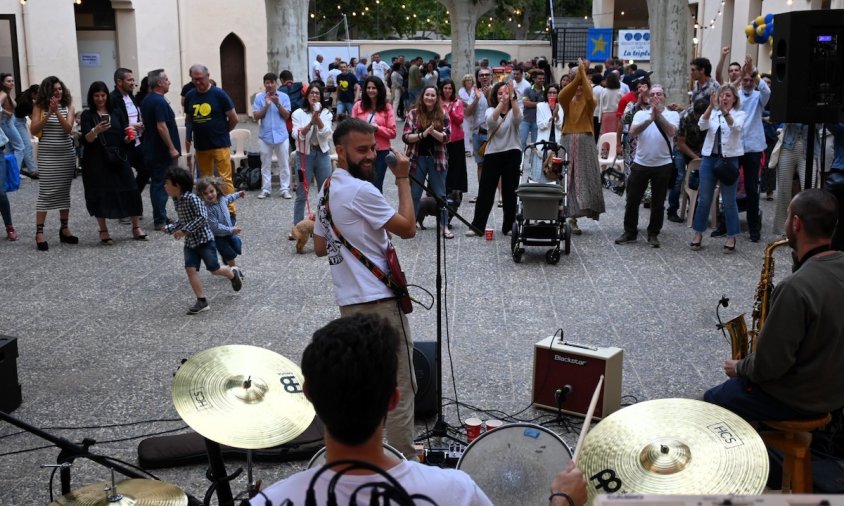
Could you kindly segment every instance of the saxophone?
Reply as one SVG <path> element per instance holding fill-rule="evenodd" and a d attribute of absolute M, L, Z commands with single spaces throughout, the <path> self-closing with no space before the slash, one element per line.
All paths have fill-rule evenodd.
<path fill-rule="evenodd" d="M 759 334 L 768 314 L 771 293 L 773 289 L 774 261 L 773 252 L 778 248 L 787 244 L 788 240 L 784 238 L 770 243 L 765 246 L 763 264 L 759 283 L 757 286 L 751 315 L 752 315 L 751 328 L 748 332 L 744 313 L 723 324 L 724 328 L 730 336 L 732 359 L 739 360 L 744 358 L 750 353 L 755 352 Z"/>

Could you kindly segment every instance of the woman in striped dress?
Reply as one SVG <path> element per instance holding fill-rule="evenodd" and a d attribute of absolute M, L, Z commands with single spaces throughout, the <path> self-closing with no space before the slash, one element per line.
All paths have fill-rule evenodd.
<path fill-rule="evenodd" d="M 36 206 L 36 244 L 39 251 L 48 251 L 48 244 L 44 236 L 44 225 L 48 211 L 58 209 L 61 222 L 59 237 L 60 242 L 70 244 L 78 244 L 78 238 L 70 233 L 68 226 L 71 185 L 76 168 L 76 158 L 70 134 L 74 123 L 74 110 L 71 104 L 71 97 L 63 82 L 53 75 L 42 80 L 33 110 L 31 128 L 31 133 L 40 137 L 37 161 L 40 175 L 39 191 Z"/>

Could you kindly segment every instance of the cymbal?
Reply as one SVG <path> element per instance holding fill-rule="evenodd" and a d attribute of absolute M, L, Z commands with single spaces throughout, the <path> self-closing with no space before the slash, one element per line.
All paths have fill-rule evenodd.
<path fill-rule="evenodd" d="M 728 410 L 706 402 L 688 399 L 660 399 L 638 403 L 611 414 L 596 425 L 587 435 L 577 464 L 586 478 L 590 504 L 597 494 L 617 493 L 640 494 L 727 494 L 750 495 L 763 492 L 768 477 L 769 461 L 765 446 L 757 432 L 745 421 Z"/>
<path fill-rule="evenodd" d="M 198 433 L 208 439 L 232 447 L 246 449 L 260 449 L 281 445 L 295 438 L 307 429 L 316 413 L 302 391 L 303 377 L 300 368 L 290 360 L 272 351 L 250 345 L 227 345 L 204 350 L 194 355 L 179 368 L 174 377 L 172 395 L 175 408 L 183 420 Z"/>
<path fill-rule="evenodd" d="M 188 502 L 186 494 L 176 486 L 165 482 L 147 479 L 128 479 L 116 483 L 117 493 L 123 496 L 120 500 L 110 502 L 107 496 L 112 493 L 104 491 L 110 484 L 105 482 L 89 485 L 71 492 L 61 497 L 57 501 L 50 503 L 50 506 L 64 505 L 77 506 L 187 506 Z"/>

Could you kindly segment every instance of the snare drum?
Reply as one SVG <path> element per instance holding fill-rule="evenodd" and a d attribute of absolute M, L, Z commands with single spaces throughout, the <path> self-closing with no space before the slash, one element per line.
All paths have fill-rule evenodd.
<path fill-rule="evenodd" d="M 326 448 L 323 447 L 311 458 L 307 466 L 307 469 L 322 467 L 325 463 L 325 458 Z M 407 460 L 402 453 L 386 443 L 383 444 L 385 454 L 394 456 L 402 460 Z"/>
<path fill-rule="evenodd" d="M 457 468 L 467 473 L 494 504 L 547 504 L 550 486 L 555 475 L 566 467 L 572 458 L 572 451 L 559 436 L 544 427 L 527 423 L 515 423 L 504 425 L 492 431 L 485 432 L 468 446 L 457 464 Z"/>

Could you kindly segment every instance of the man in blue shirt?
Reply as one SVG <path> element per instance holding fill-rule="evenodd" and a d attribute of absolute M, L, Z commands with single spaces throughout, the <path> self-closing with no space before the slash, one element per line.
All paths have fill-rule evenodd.
<path fill-rule="evenodd" d="M 256 120 L 260 121 L 259 142 L 261 157 L 262 191 L 258 198 L 263 199 L 271 195 L 271 168 L 273 152 L 275 153 L 279 166 L 279 175 L 281 190 L 281 196 L 286 199 L 291 199 L 290 186 L 290 170 L 288 161 L 289 145 L 289 134 L 286 120 L 290 118 L 291 101 L 288 95 L 278 90 L 277 77 L 274 73 L 266 73 L 263 78 L 265 91 L 256 95 L 253 104 L 253 115 Z"/>
<path fill-rule="evenodd" d="M 239 123 L 233 102 L 226 92 L 211 83 L 208 69 L 204 65 L 196 64 L 190 67 L 190 75 L 195 88 L 186 95 L 184 104 L 187 121 L 192 124 L 194 145 L 196 150 L 196 164 L 202 177 L 214 176 L 214 165 L 216 165 L 219 177 L 223 179 L 226 195 L 234 192 L 231 157 L 231 139 L 229 133 Z M 233 215 L 236 211 L 234 204 L 230 204 L 229 209 Z"/>
<path fill-rule="evenodd" d="M 765 81 L 760 79 L 758 72 L 754 70 L 751 57 L 748 55 L 742 68 L 740 98 L 740 109 L 746 113 L 746 117 L 742 132 L 742 139 L 744 150 L 744 155 L 740 157 L 739 162 L 744 172 L 744 181 L 746 192 L 746 211 L 748 227 L 751 242 L 759 242 L 761 235 L 761 217 L 759 213 L 759 175 L 762 155 L 767 146 L 762 119 L 764 108 L 770 97 L 771 91 Z"/>
<path fill-rule="evenodd" d="M 164 69 L 157 69 L 148 73 L 149 93 L 141 104 L 140 110 L 145 128 L 144 140 L 141 144 L 146 165 L 151 177 L 150 188 L 150 200 L 152 205 L 155 230 L 163 230 L 169 221 L 166 214 L 166 207 L 168 196 L 164 188 L 165 175 L 169 167 L 174 167 L 180 155 L 181 147 L 174 113 L 169 103 L 164 97 L 170 87 L 170 82 Z"/>

